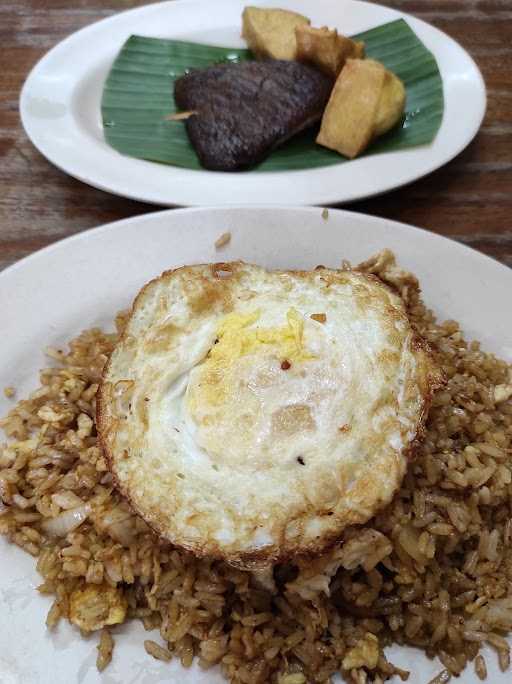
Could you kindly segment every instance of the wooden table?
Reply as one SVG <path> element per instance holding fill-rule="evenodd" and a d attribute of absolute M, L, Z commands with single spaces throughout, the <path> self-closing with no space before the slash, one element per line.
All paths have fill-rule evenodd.
<path fill-rule="evenodd" d="M 351 209 L 410 223 L 453 238 L 482 251 L 512 267 L 512 0 L 387 0 L 386 4 L 411 13 L 434 24 L 458 41 L 469 51 L 482 70 L 488 89 L 488 110 L 483 126 L 474 141 L 451 163 L 421 180 L 384 196 L 351 204 Z M 94 189 L 66 175 L 47 162 L 35 149 L 25 135 L 19 120 L 18 99 L 21 86 L 29 71 L 44 53 L 67 35 L 92 22 L 124 9 L 145 4 L 138 0 L 3 0 L 0 6 L 0 201 L 0 269 L 52 242 L 103 223 L 151 211 L 157 207 L 120 198 Z"/>

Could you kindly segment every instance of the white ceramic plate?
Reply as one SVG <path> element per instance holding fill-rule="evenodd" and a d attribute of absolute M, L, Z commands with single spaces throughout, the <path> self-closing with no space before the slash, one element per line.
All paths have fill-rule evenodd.
<path fill-rule="evenodd" d="M 326 204 L 349 201 L 381 193 L 408 183 L 440 167 L 459 153 L 472 139 L 480 126 L 486 107 L 485 87 L 478 68 L 466 52 L 445 34 L 416 18 L 382 6 L 351 0 L 259 0 L 254 3 L 289 8 L 308 15 L 314 24 L 336 26 L 351 34 L 403 17 L 436 57 L 444 84 L 445 107 L 442 125 L 432 144 L 406 150 L 369 156 L 348 163 L 316 169 L 289 172 L 227 173 L 184 169 L 122 156 L 104 142 L 100 113 L 100 102 L 103 85 L 113 60 L 128 36 L 134 33 L 150 36 L 202 41 L 225 46 L 243 47 L 240 36 L 241 12 L 247 0 L 216 0 L 213 12 L 211 0 L 175 0 L 124 12 L 90 26 L 72 35 L 49 52 L 31 72 L 22 90 L 20 108 L 23 125 L 35 146 L 55 165 L 72 176 L 93 186 L 122 196 L 163 205 L 304 204 Z"/>
<path fill-rule="evenodd" d="M 273 268 L 311 268 L 319 264 L 338 267 L 343 257 L 357 263 L 386 246 L 394 250 L 401 264 L 419 275 L 427 302 L 441 318 L 459 319 L 468 337 L 480 339 L 486 347 L 512 362 L 512 325 L 509 315 L 508 293 L 512 290 L 512 270 L 464 246 L 428 232 L 386 220 L 343 211 L 331 211 L 326 221 L 318 208 L 231 208 L 174 210 L 150 214 L 108 225 L 59 242 L 17 263 L 0 274 L 0 330 L 4 332 L 0 349 L 0 388 L 16 385 L 19 398 L 37 386 L 38 369 L 47 364 L 41 349 L 49 345 L 62 345 L 86 326 L 110 326 L 116 311 L 127 306 L 143 283 L 168 268 L 196 262 L 226 261 L 239 258 Z M 61 624 L 54 633 L 48 633 L 43 623 L 51 601 L 34 591 L 40 580 L 35 570 L 35 560 L 0 538 L 0 612 L 3 628 L 0 632 L 0 683 L 5 684 L 119 684 L 156 684 L 160 682 L 219 684 L 223 681 L 218 671 L 201 672 L 196 666 L 184 671 L 174 659 L 169 666 L 155 661 L 143 652 L 143 627 L 134 622 L 120 628 L 113 662 L 101 677 L 95 670 L 97 636 L 84 639 L 68 624 Z M 394 663 L 411 670 L 413 684 L 426 684 L 442 667 L 414 650 L 393 648 L 389 650 Z M 510 675 L 498 672 L 495 653 L 488 653 L 489 683 L 508 682 Z M 216 251 L 213 242 L 227 230 L 233 235 L 228 246 Z M 0 391 L 0 415 L 4 415 L 12 404 Z M 463 682 L 478 683 L 471 667 L 463 674 Z"/>

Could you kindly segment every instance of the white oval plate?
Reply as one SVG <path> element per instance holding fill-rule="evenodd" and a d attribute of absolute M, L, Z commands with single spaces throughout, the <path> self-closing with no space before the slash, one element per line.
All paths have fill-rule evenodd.
<path fill-rule="evenodd" d="M 115 312 L 129 305 L 140 286 L 164 270 L 186 264 L 241 259 L 272 268 L 312 268 L 317 265 L 339 266 L 344 257 L 356 263 L 387 246 L 395 252 L 401 265 L 419 275 L 426 301 L 441 319 L 452 318 L 460 321 L 468 338 L 480 339 L 485 347 L 512 362 L 512 325 L 509 312 L 508 294 L 512 289 L 512 270 L 475 251 L 440 236 L 394 222 L 350 212 L 331 210 L 326 221 L 318 208 L 229 208 L 163 211 L 110 224 L 59 242 L 21 261 L 0 274 L 0 330 L 4 332 L 0 349 L 0 388 L 14 384 L 19 398 L 37 386 L 38 370 L 47 363 L 41 350 L 48 345 L 60 346 L 83 329 L 95 325 L 111 327 Z M 113 661 L 101 678 L 95 669 L 97 635 L 84 639 L 68 624 L 61 624 L 53 634 L 46 631 L 44 620 L 51 601 L 34 590 L 41 581 L 35 570 L 35 560 L 0 537 L 0 611 L 4 627 L 0 632 L 0 681 L 4 684 L 136 684 L 154 684 L 165 682 L 220 684 L 224 681 L 216 669 L 203 673 L 196 665 L 184 671 L 175 659 L 168 665 L 155 661 L 145 653 L 142 644 L 145 632 L 138 621 L 114 630 L 119 634 Z M 426 684 L 443 666 L 427 659 L 417 650 L 394 647 L 388 650 L 393 663 L 413 671 L 410 682 Z M 488 652 L 489 683 L 509 682 L 510 675 L 498 671 L 496 654 Z M 228 230 L 232 235 L 230 243 L 218 251 L 214 247 L 215 239 Z M 13 402 L 0 393 L 0 416 L 4 416 Z M 478 684 L 472 666 L 464 672 L 463 681 Z"/>
<path fill-rule="evenodd" d="M 113 60 L 128 36 L 134 33 L 150 36 L 202 41 L 225 46 L 243 47 L 240 35 L 242 10 L 248 0 L 216 0 L 213 12 L 211 0 L 175 0 L 124 12 L 80 30 L 52 49 L 34 68 L 23 87 L 20 104 L 21 118 L 27 134 L 40 152 L 59 168 L 78 179 L 100 189 L 134 199 L 164 205 L 301 204 L 327 204 L 350 201 L 384 192 L 415 180 L 440 167 L 459 153 L 474 137 L 482 121 L 486 104 L 485 86 L 479 70 L 468 54 L 448 36 L 426 23 L 406 14 L 382 6 L 351 0 L 257 0 L 256 4 L 289 8 L 305 14 L 317 25 L 329 25 L 351 34 L 403 17 L 436 57 L 444 84 L 445 107 L 442 125 L 432 144 L 406 150 L 373 155 L 343 164 L 316 169 L 286 172 L 230 173 L 183 169 L 120 155 L 104 141 L 100 112 L 100 103 L 103 85 Z"/>

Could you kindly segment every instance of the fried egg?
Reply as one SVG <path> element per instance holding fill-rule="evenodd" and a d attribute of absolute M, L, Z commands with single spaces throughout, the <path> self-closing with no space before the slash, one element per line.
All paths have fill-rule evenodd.
<path fill-rule="evenodd" d="M 340 537 L 345 526 L 365 522 L 392 498 L 404 475 L 411 448 L 421 430 L 432 394 L 441 378 L 427 348 L 410 324 L 402 299 L 376 277 L 348 270 L 269 271 L 254 265 L 238 262 L 185 267 L 167 272 L 144 287 L 135 301 L 125 330 L 106 367 L 98 395 L 97 423 L 99 436 L 116 483 L 138 513 L 164 538 L 197 554 L 222 558 L 241 567 L 255 567 L 306 553 L 320 552 Z"/>

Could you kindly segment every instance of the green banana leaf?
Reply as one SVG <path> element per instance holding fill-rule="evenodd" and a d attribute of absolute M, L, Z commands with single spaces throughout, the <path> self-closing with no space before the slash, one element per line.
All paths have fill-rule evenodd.
<path fill-rule="evenodd" d="M 101 108 L 105 140 L 121 154 L 190 169 L 202 168 L 187 135 L 183 121 L 170 121 L 165 117 L 177 111 L 173 98 L 174 80 L 191 68 L 203 68 L 221 62 L 237 62 L 254 58 L 249 50 L 218 47 L 174 40 L 151 38 L 133 35 L 125 43 L 112 66 L 104 87 Z M 367 151 L 367 155 L 388 151 L 399 150 L 430 143 L 434 138 L 441 124 L 444 104 L 442 81 L 435 58 L 419 39 L 404 20 L 400 19 L 352 37 L 365 42 L 367 56 L 381 62 L 400 77 L 405 84 L 407 96 L 405 115 L 400 124 L 373 144 Z M 274 152 L 253 171 L 282 171 L 314 168 L 348 162 L 345 158 L 316 144 L 315 139 L 317 130 L 313 128 L 295 137 Z"/>

